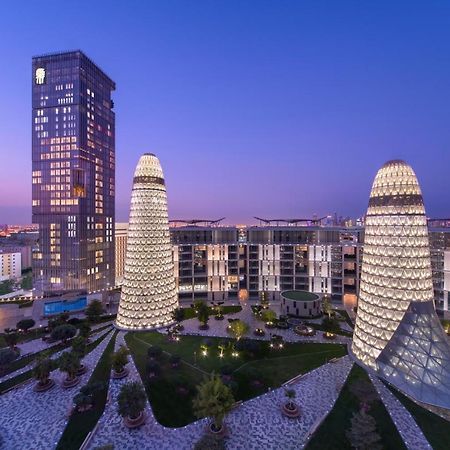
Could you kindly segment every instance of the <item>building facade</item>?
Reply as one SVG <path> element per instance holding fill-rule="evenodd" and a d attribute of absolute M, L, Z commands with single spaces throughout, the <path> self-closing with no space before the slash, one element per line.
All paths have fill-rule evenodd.
<path fill-rule="evenodd" d="M 35 295 L 44 295 L 63 291 L 80 290 L 89 292 L 102 290 L 114 285 L 115 264 L 114 257 L 115 189 L 115 116 L 111 96 L 116 84 L 97 66 L 80 51 L 75 51 L 34 57 L 32 61 L 32 206 L 33 222 L 39 226 L 38 248 L 33 253 L 33 271 Z"/>
<path fill-rule="evenodd" d="M 5 280 L 16 279 L 20 277 L 22 268 L 21 263 L 21 252 L 0 252 L 0 282 Z"/>
<path fill-rule="evenodd" d="M 123 283 L 117 317 L 115 324 L 119 329 L 134 330 L 144 330 L 162 327 L 173 323 L 172 313 L 178 306 L 178 300 L 176 291 L 173 260 L 169 229 L 166 189 L 163 173 L 159 160 L 154 154 L 146 153 L 139 160 L 134 175 L 130 206 L 130 211 Z"/>
<path fill-rule="evenodd" d="M 128 223 L 116 223 L 115 226 L 115 278 L 116 284 L 121 285 L 123 281 L 125 264 L 126 251 L 127 239 L 128 227 Z"/>

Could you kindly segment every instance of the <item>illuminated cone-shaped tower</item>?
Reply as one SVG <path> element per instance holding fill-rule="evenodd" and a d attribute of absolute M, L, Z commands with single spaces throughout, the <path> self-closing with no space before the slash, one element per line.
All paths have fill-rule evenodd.
<path fill-rule="evenodd" d="M 360 361 L 406 393 L 418 400 L 440 406 L 450 407 L 450 346 L 435 312 L 427 222 L 420 188 L 414 170 L 403 161 L 388 161 L 378 172 L 373 183 L 365 225 L 365 233 L 357 317 L 352 346 L 352 352 Z"/>
<path fill-rule="evenodd" d="M 176 290 L 168 221 L 167 200 L 164 178 L 160 162 L 155 155 L 147 153 L 141 157 L 135 170 L 131 200 L 124 278 L 116 324 L 118 328 L 130 330 L 143 330 L 166 326 L 173 322 L 171 315 L 173 311 L 178 305 Z"/>

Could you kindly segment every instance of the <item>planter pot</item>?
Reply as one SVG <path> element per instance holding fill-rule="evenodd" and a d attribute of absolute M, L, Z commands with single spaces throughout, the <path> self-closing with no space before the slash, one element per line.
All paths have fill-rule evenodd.
<path fill-rule="evenodd" d="M 227 429 L 224 423 L 222 426 L 220 429 L 216 430 L 214 427 L 214 423 L 209 423 L 206 428 L 207 433 L 219 439 L 223 438 L 227 433 Z"/>
<path fill-rule="evenodd" d="M 121 372 L 116 372 L 113 368 L 111 377 L 114 379 L 120 379 L 124 378 L 129 374 L 129 370 L 125 367 L 124 367 Z"/>
<path fill-rule="evenodd" d="M 45 384 L 37 383 L 35 384 L 34 389 L 33 387 L 34 392 L 44 392 L 49 390 L 55 386 L 55 382 L 54 380 L 49 378 Z"/>
<path fill-rule="evenodd" d="M 201 325 L 199 326 L 199 330 L 207 330 L 209 329 L 209 325 L 205 324 L 207 325 Z"/>
<path fill-rule="evenodd" d="M 224 320 L 224 316 L 222 315 L 220 316 L 214 316 L 215 320 L 220 320 L 218 321 Z"/>
<path fill-rule="evenodd" d="M 73 387 L 79 384 L 81 380 L 81 378 L 77 376 L 72 379 L 67 378 L 63 380 L 62 386 L 63 388 L 68 389 Z"/>
<path fill-rule="evenodd" d="M 135 418 L 125 417 L 123 418 L 123 422 L 126 427 L 131 429 L 136 428 L 144 424 L 145 422 L 145 415 L 143 411 Z"/>
<path fill-rule="evenodd" d="M 77 376 L 80 376 L 86 373 L 88 369 L 87 365 L 81 364 L 81 366 L 79 370 L 77 372 Z"/>
<path fill-rule="evenodd" d="M 300 416 L 300 410 L 298 406 L 294 403 L 292 403 L 288 402 L 288 403 L 283 404 L 282 411 L 283 415 L 290 418 L 296 418 Z"/>

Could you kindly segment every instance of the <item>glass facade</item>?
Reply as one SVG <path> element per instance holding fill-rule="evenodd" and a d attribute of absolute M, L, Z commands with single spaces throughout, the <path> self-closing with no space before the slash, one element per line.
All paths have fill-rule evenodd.
<path fill-rule="evenodd" d="M 39 224 L 39 249 L 33 253 L 33 271 L 35 295 L 47 295 L 56 292 L 78 290 L 90 292 L 106 289 L 114 284 L 115 154 L 115 116 L 111 96 L 116 84 L 80 51 L 76 51 L 35 57 L 32 61 L 32 207 L 33 223 Z"/>

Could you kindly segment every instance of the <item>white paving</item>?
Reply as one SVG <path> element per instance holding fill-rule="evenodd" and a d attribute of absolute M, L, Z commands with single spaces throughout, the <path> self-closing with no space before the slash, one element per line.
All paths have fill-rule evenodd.
<path fill-rule="evenodd" d="M 105 339 L 82 360 L 89 369 L 83 376 L 79 385 L 71 389 L 62 389 L 61 383 L 65 375 L 58 370 L 52 373 L 52 377 L 56 382 L 56 386 L 49 391 L 41 393 L 32 392 L 34 383 L 29 383 L 19 388 L 0 396 L 0 408 L 1 414 L 0 431 L 3 441 L 2 450 L 15 450 L 22 449 L 47 450 L 56 446 L 68 420 L 68 415 L 71 408 L 73 396 L 78 392 L 79 388 L 86 383 L 113 334 L 109 330 Z"/>
<path fill-rule="evenodd" d="M 289 419 L 282 416 L 280 409 L 285 400 L 284 389 L 280 388 L 246 402 L 231 412 L 226 421 L 230 433 L 226 448 L 247 450 L 258 449 L 299 449 L 306 443 L 310 433 L 315 425 L 327 415 L 332 408 L 347 377 L 353 364 L 347 356 L 334 363 L 329 363 L 306 374 L 291 386 L 297 391 L 297 401 L 303 412 L 301 419 Z M 136 430 L 129 430 L 122 424 L 122 420 L 117 411 L 117 397 L 122 384 L 131 380 L 142 381 L 132 359 L 128 366 L 130 373 L 128 377 L 122 380 L 111 380 L 109 393 L 110 401 L 87 448 L 93 449 L 102 445 L 113 444 L 115 449 L 157 449 L 161 450 L 192 449 L 195 443 L 201 436 L 207 423 L 206 419 L 201 420 L 180 428 L 165 428 L 157 422 L 147 401 L 146 409 L 147 421 L 145 425 Z M 116 345 L 124 344 L 123 333 L 119 333 Z"/>
<path fill-rule="evenodd" d="M 379 379 L 371 374 L 368 374 L 381 399 L 399 432 L 407 448 L 411 450 L 432 450 L 431 444 L 430 445 L 412 416 L 399 400 L 395 396 Z"/>

